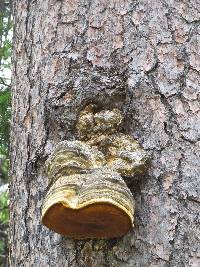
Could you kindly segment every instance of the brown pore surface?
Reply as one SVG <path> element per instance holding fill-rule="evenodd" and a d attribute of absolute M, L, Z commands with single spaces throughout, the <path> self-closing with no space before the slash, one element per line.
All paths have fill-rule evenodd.
<path fill-rule="evenodd" d="M 42 219 L 43 224 L 52 230 L 56 232 L 76 239 L 95 238 L 110 238 L 119 237 L 125 234 L 132 228 L 132 224 L 130 219 L 124 211 L 117 207 L 111 204 L 105 203 L 101 203 L 91 204 L 87 206 L 77 210 L 66 207 L 61 203 L 56 203 L 46 212 Z"/>

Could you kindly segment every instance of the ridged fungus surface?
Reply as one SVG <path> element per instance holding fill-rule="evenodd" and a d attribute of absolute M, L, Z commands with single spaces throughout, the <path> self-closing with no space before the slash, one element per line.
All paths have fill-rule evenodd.
<path fill-rule="evenodd" d="M 119 237 L 125 234 L 133 227 L 134 217 L 134 200 L 131 192 L 124 181 L 122 177 L 128 177 L 141 174 L 147 169 L 148 163 L 148 154 L 141 147 L 138 142 L 128 135 L 121 133 L 119 129 L 123 119 L 121 112 L 118 109 L 95 111 L 95 106 L 89 105 L 81 112 L 77 122 L 77 132 L 79 141 L 63 141 L 58 144 L 49 158 L 46 163 L 46 172 L 49 179 L 49 189 L 44 201 L 42 211 L 42 223 L 55 232 L 77 239 L 96 238 L 108 238 Z"/>

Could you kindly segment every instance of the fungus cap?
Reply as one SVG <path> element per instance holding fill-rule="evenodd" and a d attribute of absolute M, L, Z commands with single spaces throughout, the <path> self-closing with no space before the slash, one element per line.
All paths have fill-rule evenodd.
<path fill-rule="evenodd" d="M 42 212 L 42 223 L 55 232 L 77 239 L 98 238 L 110 238 L 119 237 L 125 234 L 133 227 L 134 201 L 130 191 L 123 180 L 118 173 L 107 168 L 103 168 L 94 170 L 87 174 L 76 174 L 68 176 L 62 176 L 52 185 L 45 199 Z"/>

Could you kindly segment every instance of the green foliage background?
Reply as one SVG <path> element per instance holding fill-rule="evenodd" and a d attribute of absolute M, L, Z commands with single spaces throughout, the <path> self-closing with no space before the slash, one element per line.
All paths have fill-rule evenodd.
<path fill-rule="evenodd" d="M 11 53 L 12 45 L 11 41 L 12 35 L 12 20 L 10 4 L 9 0 L 0 0 L 0 185 L 3 183 L 8 182 L 9 155 L 9 136 L 10 128 L 11 106 L 10 78 L 6 73 L 8 74 L 11 67 Z M 8 227 L 9 216 L 8 205 L 8 193 L 0 193 L 0 266 L 4 267 L 8 265 L 8 239 L 7 235 Z"/>
<path fill-rule="evenodd" d="M 11 53 L 12 45 L 11 47 L 12 19 L 11 15 L 10 2 L 7 0 L 0 0 L 0 177 L 6 180 L 8 177 L 8 171 L 9 137 L 10 125 L 11 107 L 11 103 L 10 82 L 10 78 L 6 77 L 5 73 L 11 68 L 10 57 L 11 59 Z"/>
<path fill-rule="evenodd" d="M 10 122 L 11 111 L 10 110 L 10 91 L 8 88 L 7 90 L 0 92 L 0 154 L 3 154 L 8 155 L 9 141 Z"/>
<path fill-rule="evenodd" d="M 5 255 L 5 252 L 7 252 L 7 234 L 9 218 L 8 205 L 8 195 L 7 193 L 4 193 L 0 194 L 0 226 L 1 230 L 0 247 L 0 255 Z M 3 260 L 5 259 L 2 259 L 2 261 L 0 257 L 0 266 L 3 266 Z"/>

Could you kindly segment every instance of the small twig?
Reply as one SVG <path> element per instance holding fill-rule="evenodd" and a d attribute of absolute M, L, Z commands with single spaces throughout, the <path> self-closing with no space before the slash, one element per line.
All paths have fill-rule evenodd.
<path fill-rule="evenodd" d="M 3 231 L 0 230 L 0 237 L 3 238 L 7 238 L 7 234 Z"/>
<path fill-rule="evenodd" d="M 0 259 L 3 259 L 3 261 L 6 257 L 6 255 L 0 254 Z"/>
<path fill-rule="evenodd" d="M 1 228 L 5 229 L 8 225 L 8 223 L 6 222 L 0 224 L 0 229 L 3 229 Z"/>
<path fill-rule="evenodd" d="M 7 84 L 1 76 L 0 78 L 0 83 L 5 86 L 10 88 L 12 86 L 8 84 Z"/>
<path fill-rule="evenodd" d="M 9 208 L 6 206 L 1 208 L 0 207 L 0 212 L 3 211 L 4 211 Z"/>

